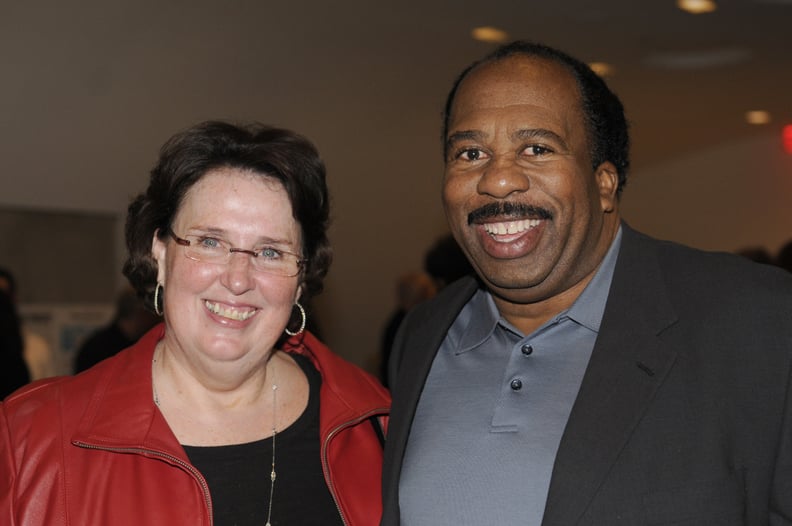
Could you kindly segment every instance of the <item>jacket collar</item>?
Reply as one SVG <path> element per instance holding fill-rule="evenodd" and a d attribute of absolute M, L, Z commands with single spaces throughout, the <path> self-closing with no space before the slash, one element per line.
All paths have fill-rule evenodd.
<path fill-rule="evenodd" d="M 316 338 L 312 333 L 306 331 L 285 341 L 282 349 L 289 353 L 298 353 L 308 357 L 322 376 L 320 416 L 320 433 L 324 436 L 338 426 L 370 416 L 388 414 L 390 403 L 390 397 L 388 393 L 373 376 L 363 372 L 333 352 Z"/>
<path fill-rule="evenodd" d="M 155 347 L 164 334 L 164 324 L 159 324 L 143 336 L 136 344 L 84 374 L 93 376 L 94 380 L 92 393 L 72 441 L 103 448 L 122 448 L 155 450 L 179 457 L 185 457 L 182 449 L 153 401 L 151 373 L 151 365 Z"/>
<path fill-rule="evenodd" d="M 90 446 L 105 448 L 154 450 L 186 460 L 185 454 L 153 400 L 151 374 L 151 364 L 156 344 L 164 337 L 165 325 L 160 324 L 147 333 L 133 346 L 94 368 L 90 373 L 95 379 L 92 393 L 73 440 Z M 320 415 L 320 430 L 324 434 L 338 426 L 365 415 L 387 414 L 390 400 L 388 393 L 373 377 L 359 370 L 336 355 L 307 331 L 298 336 L 290 338 L 282 345 L 285 351 L 303 354 L 309 357 L 322 376 Z"/>

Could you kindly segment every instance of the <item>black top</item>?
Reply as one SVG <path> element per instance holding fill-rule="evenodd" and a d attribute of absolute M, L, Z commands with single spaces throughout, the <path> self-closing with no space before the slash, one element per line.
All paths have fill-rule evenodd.
<path fill-rule="evenodd" d="M 320 456 L 319 417 L 319 393 L 321 376 L 308 359 L 299 355 L 291 355 L 304 371 L 309 383 L 309 400 L 305 411 L 291 426 L 277 433 L 275 464 L 277 476 L 274 489 L 272 516 L 272 526 L 300 525 L 305 526 L 342 525 L 339 512 L 324 480 Z M 209 486 L 213 504 L 213 518 L 215 526 L 261 526 L 266 522 L 269 499 L 272 456 L 272 437 L 245 444 L 211 447 L 183 446 L 191 462 L 204 476 Z"/>

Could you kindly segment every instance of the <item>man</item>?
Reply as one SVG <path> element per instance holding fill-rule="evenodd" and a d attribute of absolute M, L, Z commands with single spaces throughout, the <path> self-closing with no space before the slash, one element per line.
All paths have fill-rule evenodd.
<path fill-rule="evenodd" d="M 777 269 L 732 255 L 705 253 L 638 234 L 620 220 L 619 201 L 629 167 L 627 126 L 620 101 L 586 65 L 550 47 L 521 42 L 505 46 L 463 72 L 448 97 L 445 115 L 445 168 L 443 200 L 450 227 L 479 277 L 462 279 L 407 315 L 396 339 L 389 369 L 394 398 L 385 455 L 383 525 L 615 525 L 792 524 L 792 317 L 792 278 Z"/>

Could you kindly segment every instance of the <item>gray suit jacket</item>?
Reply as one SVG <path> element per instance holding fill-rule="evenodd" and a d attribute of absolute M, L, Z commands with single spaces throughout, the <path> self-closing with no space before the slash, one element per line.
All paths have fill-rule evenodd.
<path fill-rule="evenodd" d="M 598 338 L 557 453 L 543 522 L 543 526 L 600 525 L 792 525 L 792 275 L 773 267 L 755 264 L 735 255 L 707 253 L 646 237 L 624 225 L 622 245 Z M 383 479 L 383 526 L 399 525 L 398 487 L 400 470 L 414 412 L 431 364 L 448 328 L 479 285 L 475 279 L 465 277 L 407 315 L 394 344 L 390 370 L 393 402 L 385 453 Z"/>

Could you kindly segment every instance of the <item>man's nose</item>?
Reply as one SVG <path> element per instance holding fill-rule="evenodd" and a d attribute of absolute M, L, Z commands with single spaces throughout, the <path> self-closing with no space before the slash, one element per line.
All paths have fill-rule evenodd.
<path fill-rule="evenodd" d="M 514 192 L 522 192 L 527 191 L 530 187 L 530 178 L 523 168 L 519 166 L 515 160 L 507 157 L 494 158 L 488 165 L 484 167 L 477 186 L 478 193 L 498 198 L 504 198 Z"/>

